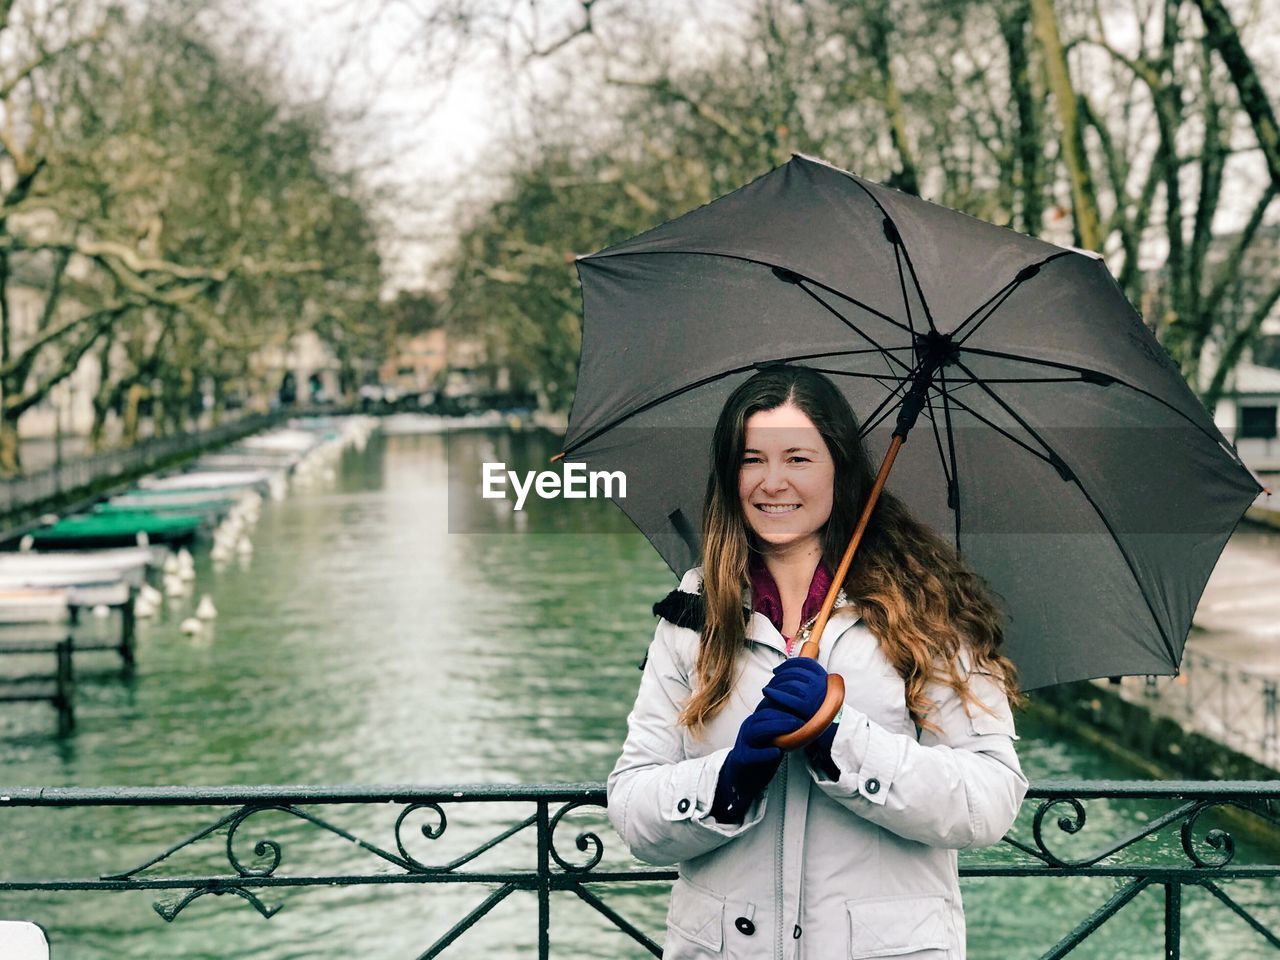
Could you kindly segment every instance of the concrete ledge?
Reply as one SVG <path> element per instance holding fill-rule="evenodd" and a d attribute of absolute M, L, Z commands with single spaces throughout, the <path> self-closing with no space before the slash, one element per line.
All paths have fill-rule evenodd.
<path fill-rule="evenodd" d="M 1244 516 L 1246 520 L 1259 525 L 1274 529 L 1280 529 L 1280 508 L 1265 507 L 1256 505 L 1248 508 Z"/>
<path fill-rule="evenodd" d="M 1280 780 L 1280 772 L 1199 733 L 1185 730 L 1173 719 L 1156 714 L 1140 704 L 1124 700 L 1103 683 L 1082 681 L 1034 691 L 1027 695 L 1033 710 L 1072 733 L 1106 749 L 1155 777 L 1202 780 L 1238 779 L 1243 780 Z"/>

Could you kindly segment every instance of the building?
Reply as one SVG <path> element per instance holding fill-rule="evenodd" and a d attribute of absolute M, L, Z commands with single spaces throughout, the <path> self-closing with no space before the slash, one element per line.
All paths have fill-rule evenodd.
<path fill-rule="evenodd" d="M 435 391 L 439 387 L 448 367 L 448 337 L 443 327 L 396 338 L 395 351 L 379 368 L 379 382 L 385 388 L 391 388 L 401 396 L 420 395 Z"/>

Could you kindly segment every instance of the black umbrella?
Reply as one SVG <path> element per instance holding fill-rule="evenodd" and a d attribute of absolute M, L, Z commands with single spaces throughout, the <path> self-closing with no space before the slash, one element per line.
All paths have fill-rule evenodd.
<path fill-rule="evenodd" d="M 592 470 L 622 470 L 628 483 L 619 504 L 678 574 L 695 562 L 712 427 L 728 393 L 765 363 L 801 363 L 829 373 L 859 415 L 870 453 L 886 455 L 879 480 L 952 544 L 1003 600 L 1008 615 L 1007 650 L 1026 689 L 1090 677 L 1176 673 L 1198 599 L 1230 532 L 1260 489 L 1096 255 L 1056 246 L 887 188 L 813 159 L 798 156 L 750 184 L 666 224 L 578 261 L 585 315 L 578 383 L 563 456 Z M 920 429 L 901 445 L 918 414 Z"/>

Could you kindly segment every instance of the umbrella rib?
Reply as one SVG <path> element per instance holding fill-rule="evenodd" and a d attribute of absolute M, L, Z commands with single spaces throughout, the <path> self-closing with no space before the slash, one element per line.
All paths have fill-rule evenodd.
<path fill-rule="evenodd" d="M 930 414 L 929 419 L 945 479 L 947 483 L 949 498 L 952 491 L 953 478 L 947 467 L 947 463 L 943 449 L 935 411 L 932 405 L 932 398 L 928 398 L 928 407 Z"/>
<path fill-rule="evenodd" d="M 728 369 L 684 385 L 646 402 L 633 410 L 627 411 L 564 449 L 560 455 L 562 457 L 616 427 L 623 422 L 675 397 L 724 377 L 769 365 L 813 359 L 835 357 L 873 352 L 866 349 L 845 351 L 825 351 L 814 353 L 786 356 L 754 361 L 748 364 Z"/>
<path fill-rule="evenodd" d="M 936 332 L 936 326 L 913 263 L 901 232 L 898 228 L 896 223 L 874 194 L 856 178 L 851 177 L 854 183 L 862 190 L 881 212 L 887 222 L 892 225 L 893 230 L 899 241 L 893 246 L 901 248 L 901 252 L 912 278 L 913 284 L 920 299 L 930 330 Z"/>
<path fill-rule="evenodd" d="M 956 404 L 960 409 L 974 417 L 1012 442 L 1021 447 L 1029 453 L 1058 470 L 1059 465 L 1053 458 L 1036 449 L 975 410 L 951 394 L 944 393 L 943 397 Z"/>
<path fill-rule="evenodd" d="M 1142 596 L 1172 664 L 1176 667 L 1179 660 L 1147 593 L 1143 588 L 1132 559 L 1113 527 L 1110 521 L 1075 473 L 1044 439 L 997 394 L 984 383 L 979 382 L 979 386 L 1042 445 L 1067 472 L 1074 483 L 1104 525 L 1125 562 L 1141 596 Z M 955 361 L 971 378 L 975 375 L 960 360 Z"/>
<path fill-rule="evenodd" d="M 892 356 L 889 351 L 868 334 L 843 315 L 832 306 L 803 284 L 798 282 L 797 286 L 834 316 L 847 326 L 851 330 L 864 338 L 889 359 L 893 360 L 905 369 L 909 369 L 905 363 Z M 890 321 L 907 332 L 912 332 L 895 321 Z"/>
<path fill-rule="evenodd" d="M 1005 383 L 1018 384 L 1041 383 L 1073 383 L 1088 382 L 1083 377 L 1076 376 L 1074 377 L 1013 378 L 983 378 L 981 382 L 988 383 Z M 980 382 L 975 380 L 953 380 L 952 383 L 959 387 L 972 385 Z"/>
<path fill-rule="evenodd" d="M 1019 286 L 1036 276 L 1043 267 L 1054 260 L 1070 254 L 1070 251 L 1062 251 L 1029 266 L 1036 271 L 1028 275 L 1027 268 L 1020 269 L 1017 275 L 983 304 L 974 310 L 951 334 L 953 338 L 957 337 L 966 325 L 972 321 L 990 305 L 990 310 L 962 338 L 955 342 L 956 347 L 962 345 L 981 325 L 986 322 Z M 999 298 L 999 302 L 992 303 Z"/>
<path fill-rule="evenodd" d="M 863 424 L 859 431 L 859 438 L 867 436 L 892 413 L 898 408 L 886 407 L 895 398 L 899 390 L 904 386 L 908 385 L 909 380 L 903 380 L 898 385 L 877 407 Z M 932 413 L 926 408 L 922 412 L 932 420 Z"/>
<path fill-rule="evenodd" d="M 910 385 L 919 366 L 909 370 L 906 378 L 899 380 L 893 388 L 865 420 L 859 432 L 859 436 L 866 436 L 893 411 L 889 406 L 903 388 Z"/>
<path fill-rule="evenodd" d="M 984 304 L 967 317 L 952 334 L 954 345 L 958 347 L 963 345 L 969 337 L 979 329 L 986 320 L 990 318 L 1018 287 L 1024 281 L 1016 278 L 1007 284 Z M 984 310 L 988 311 L 961 337 L 954 339 L 960 334 L 964 327 L 972 321 Z"/>
<path fill-rule="evenodd" d="M 943 389 L 942 393 L 943 409 L 946 427 L 949 453 L 951 462 L 951 473 L 954 478 L 955 505 L 952 507 L 955 521 L 955 544 L 958 557 L 962 555 L 960 536 L 961 528 L 961 500 L 959 487 L 958 472 L 954 440 L 954 429 L 952 423 L 949 403 L 950 397 L 946 389 L 945 368 L 939 368 L 939 375 Z"/>
<path fill-rule="evenodd" d="M 895 244 L 895 262 L 898 273 L 904 308 L 907 317 L 908 325 L 914 338 L 915 331 L 913 318 L 906 286 L 906 280 L 902 265 L 902 257 L 899 245 Z"/>
<path fill-rule="evenodd" d="M 957 556 L 961 556 L 959 533 L 958 506 L 958 493 L 956 487 L 956 480 L 948 469 L 946 455 L 943 449 L 936 413 L 932 405 L 932 398 L 927 399 L 928 418 L 930 422 L 941 467 L 947 486 L 947 497 L 948 507 L 952 510 L 955 527 L 955 544 Z M 945 393 L 942 397 L 945 404 Z"/>
<path fill-rule="evenodd" d="M 974 348 L 965 346 L 964 350 L 972 354 L 1010 360 L 1034 365 L 1074 371 L 1081 374 L 1081 382 L 1096 382 L 1103 387 L 1105 383 L 1090 380 L 1089 375 L 1126 387 L 1157 402 L 1195 427 L 1216 445 L 1222 446 L 1220 439 L 1183 411 L 1157 395 L 1143 388 L 1110 374 L 1083 367 L 1060 362 L 1028 357 L 982 348 Z M 1228 452 L 1239 462 L 1237 455 L 1228 448 Z"/>

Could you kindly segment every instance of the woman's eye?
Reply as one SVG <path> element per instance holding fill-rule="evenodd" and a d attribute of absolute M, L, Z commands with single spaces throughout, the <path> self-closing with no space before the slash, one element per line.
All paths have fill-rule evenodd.
<path fill-rule="evenodd" d="M 790 459 L 795 462 L 809 462 L 809 458 L 801 456 L 794 456 Z"/>
<path fill-rule="evenodd" d="M 749 464 L 762 462 L 760 457 L 749 455 L 743 458 L 743 464 Z"/>

